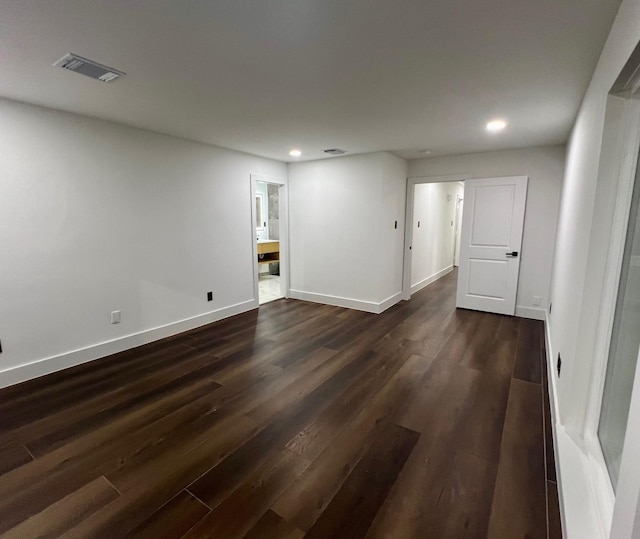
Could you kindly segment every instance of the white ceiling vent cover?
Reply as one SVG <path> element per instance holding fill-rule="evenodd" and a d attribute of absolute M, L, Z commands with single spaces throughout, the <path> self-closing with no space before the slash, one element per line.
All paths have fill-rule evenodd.
<path fill-rule="evenodd" d="M 104 82 L 110 82 L 126 74 L 125 73 L 110 67 L 98 63 L 71 53 L 64 56 L 52 65 L 63 68 L 92 78 Z"/>

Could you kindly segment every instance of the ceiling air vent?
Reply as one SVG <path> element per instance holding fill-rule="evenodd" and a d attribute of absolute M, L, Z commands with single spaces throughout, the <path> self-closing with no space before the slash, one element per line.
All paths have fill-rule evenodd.
<path fill-rule="evenodd" d="M 322 151 L 325 153 L 331 155 L 342 155 L 348 152 L 345 152 L 347 151 L 338 148 L 335 148 L 331 149 L 326 149 Z"/>
<path fill-rule="evenodd" d="M 120 71 L 85 58 L 69 53 L 57 61 L 53 65 L 105 82 L 110 82 L 126 74 Z"/>

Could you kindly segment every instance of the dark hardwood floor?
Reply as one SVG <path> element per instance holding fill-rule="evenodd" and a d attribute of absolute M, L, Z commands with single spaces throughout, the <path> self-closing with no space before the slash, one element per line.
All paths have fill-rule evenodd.
<path fill-rule="evenodd" d="M 454 309 L 455 276 L 454 272 L 380 315 L 290 300 L 280 300 L 247 313 L 193 331 L 0 391 L 0 532 L 5 537 L 52 537 L 381 538 L 557 538 L 560 530 L 543 361 L 544 343 L 542 322 Z"/>

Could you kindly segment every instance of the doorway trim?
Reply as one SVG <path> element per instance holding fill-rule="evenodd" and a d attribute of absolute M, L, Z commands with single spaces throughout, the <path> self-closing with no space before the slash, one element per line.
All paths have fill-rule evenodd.
<path fill-rule="evenodd" d="M 464 200 L 464 196 L 456 195 L 456 204 L 454 234 L 455 241 L 454 246 L 453 267 L 459 267 L 460 238 L 462 226 L 461 213 L 461 204 L 463 207 Z"/>
<path fill-rule="evenodd" d="M 259 308 L 259 270 L 255 222 L 256 224 L 256 207 L 255 203 L 256 191 L 256 182 L 262 182 L 279 186 L 279 211 L 280 215 L 279 220 L 280 264 L 280 283 L 282 298 L 290 298 L 289 277 L 289 236 L 288 203 L 288 187 L 286 181 L 280 178 L 259 174 L 250 174 L 250 181 L 251 235 L 252 255 L 253 259 L 252 263 L 254 280 L 254 307 Z"/>
<path fill-rule="evenodd" d="M 402 296 L 402 300 L 410 300 L 411 296 L 411 276 L 412 254 L 413 230 L 415 189 L 416 184 L 431 183 L 458 182 L 473 178 L 471 174 L 454 174 L 450 175 L 426 176 L 407 177 L 405 217 L 405 225 L 403 263 Z"/>

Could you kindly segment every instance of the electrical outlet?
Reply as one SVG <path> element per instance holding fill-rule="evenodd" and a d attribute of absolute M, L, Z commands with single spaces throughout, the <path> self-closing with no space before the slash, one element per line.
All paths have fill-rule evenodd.
<path fill-rule="evenodd" d="M 558 377 L 560 377 L 561 372 L 561 368 L 562 362 L 560 353 L 558 353 L 557 362 L 557 369 Z"/>
<path fill-rule="evenodd" d="M 210 290 L 207 294 L 207 301 L 212 301 L 213 299 L 213 292 L 211 291 Z"/>
<path fill-rule="evenodd" d="M 118 310 L 116 311 L 111 312 L 111 324 L 119 324 L 121 321 L 121 311 Z"/>

